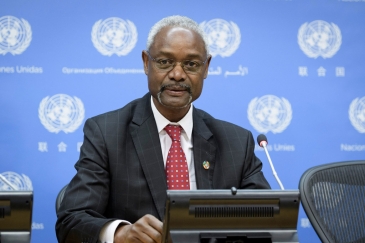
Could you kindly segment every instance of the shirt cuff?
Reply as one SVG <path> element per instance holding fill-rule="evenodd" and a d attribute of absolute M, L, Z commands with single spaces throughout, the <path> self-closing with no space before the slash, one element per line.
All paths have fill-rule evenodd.
<path fill-rule="evenodd" d="M 116 221 L 112 221 L 105 224 L 101 230 L 99 237 L 100 242 L 105 243 L 113 243 L 114 241 L 114 235 L 117 228 L 120 224 L 130 225 L 131 223 L 125 220 L 114 220 Z"/>

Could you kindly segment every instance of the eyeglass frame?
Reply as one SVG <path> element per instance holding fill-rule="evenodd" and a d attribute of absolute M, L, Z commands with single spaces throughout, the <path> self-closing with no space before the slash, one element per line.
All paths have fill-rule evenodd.
<path fill-rule="evenodd" d="M 173 68 L 169 69 L 166 69 L 166 70 L 158 68 L 155 64 L 156 69 L 160 71 L 161 72 L 166 72 L 166 73 L 171 71 L 172 70 L 176 67 L 177 63 L 181 63 L 179 65 L 181 66 L 184 71 L 184 72 L 192 74 L 196 74 L 200 73 L 201 69 L 199 71 L 195 72 L 190 71 L 184 68 L 183 62 L 188 61 L 195 61 L 193 60 L 188 60 L 190 59 L 179 61 L 177 61 L 173 59 L 169 58 L 166 58 L 161 60 L 173 60 L 174 64 L 170 66 Z M 150 59 L 156 63 L 157 63 L 157 59 L 152 57 L 148 50 L 145 50 L 145 51 Z M 199 68 L 202 68 L 207 61 L 210 56 L 208 53 L 207 56 L 204 62 L 197 60 L 197 61 L 201 62 L 201 67 Z"/>

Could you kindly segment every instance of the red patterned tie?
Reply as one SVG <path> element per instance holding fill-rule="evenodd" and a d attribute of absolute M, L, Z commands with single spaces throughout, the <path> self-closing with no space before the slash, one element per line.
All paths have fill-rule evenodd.
<path fill-rule="evenodd" d="M 180 138 L 181 136 L 181 126 L 177 125 L 166 125 L 165 130 L 172 140 L 172 144 L 167 157 L 166 168 L 167 184 L 168 190 L 190 190 L 189 173 L 185 154 L 181 146 Z"/>

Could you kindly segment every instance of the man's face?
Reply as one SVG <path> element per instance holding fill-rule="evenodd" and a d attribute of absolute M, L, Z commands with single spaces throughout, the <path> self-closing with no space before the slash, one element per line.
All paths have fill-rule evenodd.
<path fill-rule="evenodd" d="M 200 36 L 193 31 L 179 27 L 165 27 L 156 35 L 154 41 L 149 50 L 150 56 L 144 51 L 142 55 L 144 63 L 144 70 L 148 77 L 148 84 L 149 90 L 154 99 L 167 110 L 188 108 L 191 102 L 197 99 L 201 95 L 203 84 L 203 80 L 206 78 L 211 57 L 209 57 L 205 64 L 201 67 L 200 71 L 195 73 L 186 72 L 179 63 L 170 71 L 162 70 L 157 67 L 155 62 L 152 58 L 156 60 L 169 59 L 179 62 L 184 60 L 196 60 L 201 63 L 205 61 L 207 57 L 204 43 Z"/>

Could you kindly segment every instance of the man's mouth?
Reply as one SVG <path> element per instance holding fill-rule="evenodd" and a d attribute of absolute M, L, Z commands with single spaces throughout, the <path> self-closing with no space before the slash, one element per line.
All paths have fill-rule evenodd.
<path fill-rule="evenodd" d="M 161 86 L 160 91 L 161 92 L 163 92 L 165 90 L 169 91 L 173 93 L 183 93 L 185 91 L 189 93 L 191 93 L 191 90 L 189 85 L 183 84 L 168 84 L 170 85 L 165 85 Z"/>
<path fill-rule="evenodd" d="M 192 96 L 191 89 L 189 85 L 183 84 L 177 83 L 179 84 L 174 84 L 162 85 L 158 94 L 158 102 L 164 106 L 179 109 L 187 107 L 191 102 L 192 100 Z M 171 106 L 168 104 L 164 104 L 161 98 L 161 95 L 164 90 L 168 96 L 173 97 L 183 97 L 186 91 L 189 95 L 189 100 L 183 105 L 179 107 Z"/>

